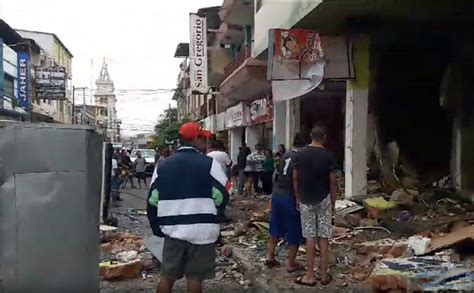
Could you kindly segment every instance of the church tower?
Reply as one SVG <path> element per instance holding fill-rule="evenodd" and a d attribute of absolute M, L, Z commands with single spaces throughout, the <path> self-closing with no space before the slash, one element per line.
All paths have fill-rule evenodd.
<path fill-rule="evenodd" d="M 98 120 L 107 136 L 112 142 L 120 142 L 120 122 L 117 118 L 116 105 L 116 97 L 114 91 L 115 90 L 113 82 L 109 75 L 107 62 L 106 62 L 105 57 L 103 63 L 100 73 L 99 77 L 96 81 L 95 103 L 98 110 Z"/>

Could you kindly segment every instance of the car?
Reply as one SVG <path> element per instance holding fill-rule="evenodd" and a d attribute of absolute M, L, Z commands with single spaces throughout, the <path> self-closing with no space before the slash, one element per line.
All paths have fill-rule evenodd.
<path fill-rule="evenodd" d="M 146 172 L 145 170 L 146 175 L 150 176 L 153 174 L 155 166 L 155 154 L 156 154 L 155 150 L 151 149 L 133 149 L 130 155 L 130 158 L 133 163 L 137 157 L 137 152 L 140 152 L 142 156 L 145 160 L 147 164 L 146 165 Z"/>

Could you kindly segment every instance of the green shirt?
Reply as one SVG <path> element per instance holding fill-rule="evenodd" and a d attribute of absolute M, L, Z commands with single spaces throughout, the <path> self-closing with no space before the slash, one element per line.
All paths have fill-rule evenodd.
<path fill-rule="evenodd" d="M 273 172 L 274 170 L 274 159 L 272 158 L 266 158 L 263 163 L 263 171 L 266 172 Z"/>

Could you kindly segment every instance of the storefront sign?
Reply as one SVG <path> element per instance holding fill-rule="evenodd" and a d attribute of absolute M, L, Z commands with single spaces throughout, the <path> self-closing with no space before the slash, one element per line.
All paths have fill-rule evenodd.
<path fill-rule="evenodd" d="M 189 47 L 190 69 L 191 90 L 206 94 L 209 90 L 208 85 L 208 75 L 207 52 L 207 31 L 206 18 L 195 14 L 190 14 L 190 42 Z"/>
<path fill-rule="evenodd" d="M 267 122 L 272 120 L 273 116 L 273 106 L 271 100 L 267 98 L 263 98 L 265 99 L 260 99 L 252 102 L 250 105 L 249 109 L 250 113 L 250 121 L 252 125 Z"/>
<path fill-rule="evenodd" d="M 61 100 L 66 98 L 66 72 L 64 67 L 36 67 L 36 94 L 37 98 L 55 100 Z"/>
<path fill-rule="evenodd" d="M 17 105 L 24 109 L 29 109 L 29 54 L 26 52 L 18 52 L 18 72 Z"/>
<path fill-rule="evenodd" d="M 218 132 L 222 131 L 226 129 L 225 122 L 226 116 L 226 112 L 222 112 L 216 115 L 216 132 Z"/>
<path fill-rule="evenodd" d="M 248 124 L 248 107 L 247 107 L 242 103 L 240 103 L 236 105 L 227 109 L 226 112 L 226 118 L 225 122 L 227 130 L 228 129 L 238 127 L 247 126 Z"/>
<path fill-rule="evenodd" d="M 321 41 L 318 33 L 314 31 L 298 29 L 285 30 L 277 29 L 274 33 L 274 58 L 278 58 L 290 60 L 294 60 L 305 63 L 317 62 L 325 57 L 321 46 Z"/>

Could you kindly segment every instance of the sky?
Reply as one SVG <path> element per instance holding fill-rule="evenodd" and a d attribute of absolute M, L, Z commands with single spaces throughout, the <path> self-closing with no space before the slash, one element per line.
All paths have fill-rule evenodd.
<path fill-rule="evenodd" d="M 181 60 L 173 57 L 178 42 L 189 42 L 189 12 L 195 12 L 201 7 L 220 6 L 224 0 L 58 0 L 0 0 L 0 16 L 13 28 L 55 33 L 62 41 L 74 56 L 73 63 L 73 84 L 78 87 L 86 86 L 94 89 L 104 57 L 108 63 L 110 75 L 114 82 L 118 101 L 117 107 L 118 118 L 122 119 L 124 135 L 131 135 L 152 130 L 159 115 L 172 103 L 173 92 L 148 94 L 132 89 L 175 89 Z M 89 91 L 87 101 L 90 101 Z"/>

